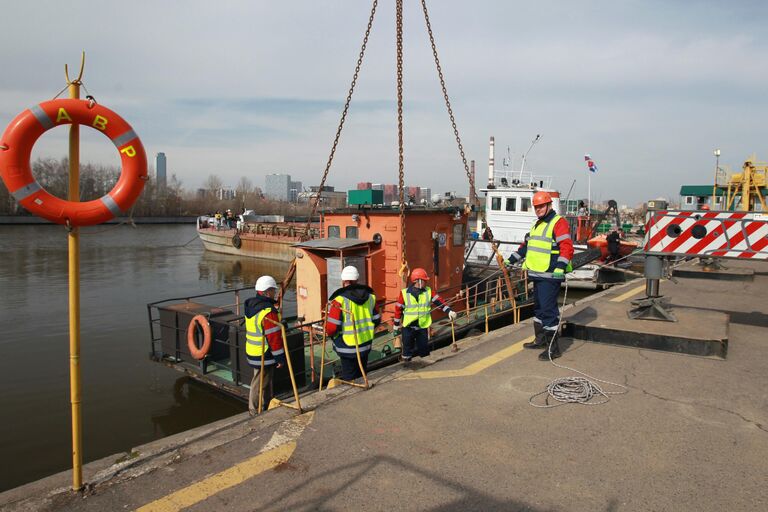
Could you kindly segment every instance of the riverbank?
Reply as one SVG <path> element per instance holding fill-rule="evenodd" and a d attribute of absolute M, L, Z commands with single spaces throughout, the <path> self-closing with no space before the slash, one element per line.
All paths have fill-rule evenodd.
<path fill-rule="evenodd" d="M 133 222 L 135 224 L 195 224 L 197 216 L 169 216 L 167 217 L 123 217 L 112 219 L 103 224 L 121 224 Z M 53 223 L 41 218 L 34 216 L 9 216 L 0 216 L 0 225 L 52 225 Z"/>
<path fill-rule="evenodd" d="M 340 387 L 302 399 L 303 416 L 282 407 L 252 419 L 243 414 L 104 459 L 100 466 L 86 467 L 87 492 L 68 492 L 69 471 L 0 495 L 0 506 L 12 510 L 176 510 L 195 506 L 194 510 L 349 510 L 363 508 L 374 510 L 673 510 L 680 511 L 761 510 L 768 507 L 762 475 L 768 471 L 768 405 L 766 396 L 768 355 L 766 343 L 768 266 L 765 262 L 727 262 L 728 266 L 754 269 L 754 280 L 747 283 L 680 278 L 677 285 L 664 281 L 662 291 L 682 318 L 682 312 L 707 316 L 717 312 L 729 315 L 727 358 L 700 357 L 563 338 L 564 356 L 556 362 L 626 386 L 629 391 L 598 407 L 567 405 L 550 409 L 533 409 L 528 400 L 555 378 L 574 374 L 537 360 L 537 352 L 521 349 L 532 333 L 531 320 L 461 341 L 459 352 L 436 351 L 417 368 L 390 367 L 371 374 L 372 389 L 365 391 Z M 563 312 L 566 320 L 589 313 L 598 325 L 607 303 L 630 309 L 632 300 L 642 296 L 644 282 L 636 281 L 587 298 Z M 641 329 L 663 329 L 662 323 L 634 320 Z M 708 328 L 699 322 L 688 326 L 692 332 Z M 619 390 L 601 383 L 606 392 Z"/>

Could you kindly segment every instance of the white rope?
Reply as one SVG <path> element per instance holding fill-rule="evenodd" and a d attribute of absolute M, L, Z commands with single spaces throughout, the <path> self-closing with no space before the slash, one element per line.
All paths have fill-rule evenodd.
<path fill-rule="evenodd" d="M 597 378 L 575 369 L 555 363 L 552 359 L 552 345 L 562 325 L 563 317 L 563 308 L 561 307 L 558 325 L 548 345 L 547 353 L 550 361 L 555 367 L 575 372 L 584 377 L 575 376 L 558 378 L 549 383 L 544 391 L 535 394 L 529 398 L 529 404 L 538 408 L 551 408 L 570 403 L 586 405 L 599 405 L 607 403 L 610 399 L 610 395 L 627 394 L 628 387 L 609 381 Z M 604 391 L 595 381 L 622 388 L 622 391 Z M 544 404 L 537 404 L 533 401 L 543 394 L 547 395 Z M 563 301 L 564 307 L 567 297 L 568 285 L 566 280 Z M 550 404 L 550 398 L 556 402 Z M 599 401 L 593 401 L 596 397 Z"/>

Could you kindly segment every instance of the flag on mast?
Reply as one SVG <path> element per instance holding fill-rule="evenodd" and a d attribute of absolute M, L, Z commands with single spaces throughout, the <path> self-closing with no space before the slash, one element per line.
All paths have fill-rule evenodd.
<path fill-rule="evenodd" d="M 589 171 L 594 173 L 597 172 L 597 168 L 594 162 L 589 154 L 585 154 L 584 158 L 589 170 Z"/>

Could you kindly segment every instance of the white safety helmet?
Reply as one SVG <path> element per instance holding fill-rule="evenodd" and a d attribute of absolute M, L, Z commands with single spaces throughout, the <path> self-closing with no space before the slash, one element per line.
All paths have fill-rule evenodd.
<path fill-rule="evenodd" d="M 278 286 L 273 276 L 265 275 L 257 279 L 255 286 L 255 290 L 258 292 L 263 292 L 267 290 L 273 288 L 277 290 Z"/>
<path fill-rule="evenodd" d="M 356 267 L 352 266 L 347 266 L 342 269 L 341 275 L 341 279 L 344 281 L 356 281 L 360 278 L 359 272 Z"/>

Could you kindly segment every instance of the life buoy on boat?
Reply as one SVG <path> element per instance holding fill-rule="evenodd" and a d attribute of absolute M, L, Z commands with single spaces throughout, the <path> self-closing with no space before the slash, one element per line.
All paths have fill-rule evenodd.
<path fill-rule="evenodd" d="M 210 325 L 206 317 L 202 315 L 196 315 L 190 322 L 187 331 L 187 341 L 190 354 L 197 360 L 202 360 L 207 354 L 211 346 L 211 332 Z M 201 326 L 203 333 L 203 340 L 202 345 L 198 348 L 196 337 L 197 326 Z"/>
<path fill-rule="evenodd" d="M 128 211 L 138 198 L 147 178 L 147 163 L 145 150 L 140 140 L 129 124 L 113 111 L 92 101 L 76 99 L 55 99 L 34 106 L 18 115 L 9 125 L 0 139 L 0 176 L 17 202 L 32 213 L 58 224 L 69 224 L 73 226 L 86 226 L 99 224 Z M 75 124 L 92 127 L 103 133 L 113 142 L 120 154 L 122 169 L 119 179 L 111 191 L 99 199 L 83 202 L 67 201 L 50 194 L 33 177 L 30 165 L 31 153 L 34 145 L 41 135 L 52 128 L 67 124 Z"/>
<path fill-rule="evenodd" d="M 242 245 L 242 241 L 240 236 L 236 233 L 232 238 L 231 242 L 233 247 L 237 248 L 235 249 L 240 249 Z"/>

